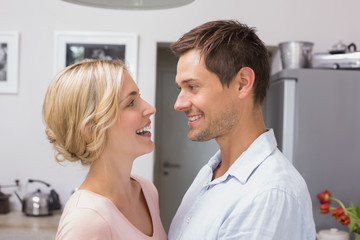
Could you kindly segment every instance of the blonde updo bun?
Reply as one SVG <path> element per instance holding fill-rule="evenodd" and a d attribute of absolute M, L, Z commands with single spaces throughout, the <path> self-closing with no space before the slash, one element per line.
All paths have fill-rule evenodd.
<path fill-rule="evenodd" d="M 67 160 L 72 162 L 81 161 L 82 164 L 86 165 L 90 164 L 100 156 L 104 147 L 106 140 L 107 130 L 116 118 L 118 111 L 118 103 L 124 70 L 126 71 L 124 63 L 120 60 L 103 60 L 87 59 L 69 66 L 59 72 L 50 85 L 45 96 L 42 112 L 43 118 L 46 125 L 46 135 L 56 150 L 55 159 L 59 162 Z"/>

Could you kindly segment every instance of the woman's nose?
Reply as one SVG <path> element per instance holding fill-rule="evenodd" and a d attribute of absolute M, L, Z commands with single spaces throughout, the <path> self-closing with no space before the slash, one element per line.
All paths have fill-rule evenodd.
<path fill-rule="evenodd" d="M 156 108 L 147 102 L 145 101 L 143 102 L 146 104 L 145 111 L 143 113 L 144 116 L 152 115 L 156 113 Z"/>

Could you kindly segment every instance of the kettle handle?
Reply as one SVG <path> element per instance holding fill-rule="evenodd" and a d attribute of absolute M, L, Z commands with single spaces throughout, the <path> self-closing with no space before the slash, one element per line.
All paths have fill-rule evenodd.
<path fill-rule="evenodd" d="M 20 196 L 17 191 L 14 191 L 15 194 L 22 204 L 23 200 Z"/>
<path fill-rule="evenodd" d="M 42 183 L 48 187 L 52 186 L 51 185 L 41 180 L 29 179 L 28 181 L 29 183 L 36 182 Z"/>
<path fill-rule="evenodd" d="M 357 51 L 356 44 L 354 43 L 352 43 L 347 46 L 349 47 L 347 47 L 350 52 L 356 52 Z M 354 51 L 351 51 L 351 47 L 353 50 Z"/>

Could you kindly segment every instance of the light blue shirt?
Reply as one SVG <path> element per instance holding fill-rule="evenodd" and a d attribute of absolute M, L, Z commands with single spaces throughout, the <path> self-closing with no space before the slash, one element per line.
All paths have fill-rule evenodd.
<path fill-rule="evenodd" d="M 200 171 L 192 184 L 184 196 L 170 227 L 169 234 L 169 240 L 179 240 L 241 239 L 248 240 L 252 239 L 261 240 L 271 239 L 282 240 L 313 240 L 317 237 L 313 217 L 311 199 L 305 181 L 294 167 L 278 149 L 275 137 L 272 129 L 258 137 L 246 151 L 242 153 L 239 157 L 224 175 L 212 181 L 213 171 L 221 161 L 221 155 L 219 150 Z"/>

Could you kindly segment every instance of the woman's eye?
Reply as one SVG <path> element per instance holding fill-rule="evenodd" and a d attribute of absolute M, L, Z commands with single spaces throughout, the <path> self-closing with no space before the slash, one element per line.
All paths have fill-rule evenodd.
<path fill-rule="evenodd" d="M 134 105 L 135 99 L 131 100 L 129 104 L 128 103 L 127 107 L 130 107 Z"/>

